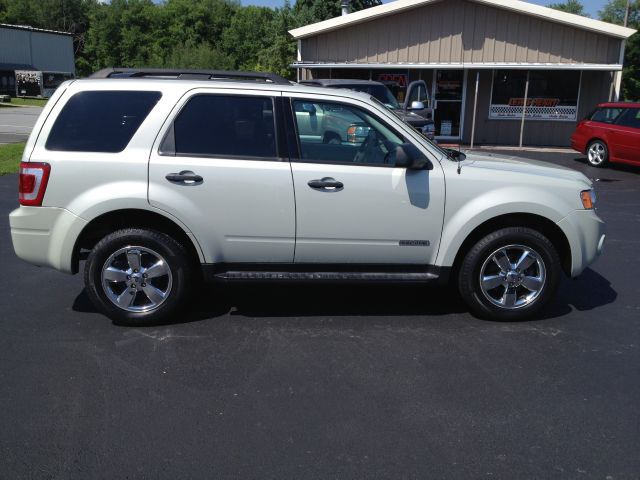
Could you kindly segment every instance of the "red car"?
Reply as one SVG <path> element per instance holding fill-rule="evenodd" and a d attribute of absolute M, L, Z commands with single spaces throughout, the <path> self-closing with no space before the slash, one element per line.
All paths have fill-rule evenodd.
<path fill-rule="evenodd" d="M 602 167 L 608 162 L 616 162 L 640 165 L 640 103 L 618 103 L 602 103 L 582 121 L 578 124 L 574 133 L 571 138 L 571 144 L 572 148 L 586 155 L 590 165 L 597 167 Z"/>

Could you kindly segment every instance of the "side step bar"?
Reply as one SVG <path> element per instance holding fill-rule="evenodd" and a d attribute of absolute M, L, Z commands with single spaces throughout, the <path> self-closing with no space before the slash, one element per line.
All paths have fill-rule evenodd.
<path fill-rule="evenodd" d="M 442 279 L 439 274 L 423 272 L 419 273 L 411 272 L 404 273 L 394 272 L 324 272 L 250 271 L 227 271 L 215 273 L 211 276 L 213 280 L 229 282 L 265 281 L 288 282 L 369 282 L 392 283 L 398 282 L 403 283 L 435 283 Z"/>

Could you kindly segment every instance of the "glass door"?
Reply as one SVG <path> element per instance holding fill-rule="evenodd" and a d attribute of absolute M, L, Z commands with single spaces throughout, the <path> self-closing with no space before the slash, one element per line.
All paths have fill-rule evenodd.
<path fill-rule="evenodd" d="M 462 123 L 463 107 L 465 95 L 465 83 L 466 72 L 463 70 L 434 70 L 433 90 L 434 106 L 434 119 L 437 139 L 460 139 L 462 136 Z"/>

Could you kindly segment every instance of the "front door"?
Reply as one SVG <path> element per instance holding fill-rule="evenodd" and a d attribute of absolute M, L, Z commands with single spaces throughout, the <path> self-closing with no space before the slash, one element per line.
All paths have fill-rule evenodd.
<path fill-rule="evenodd" d="M 292 110 L 296 112 L 314 109 L 326 117 L 326 124 L 347 131 L 346 140 L 339 143 L 316 143 L 301 135 L 297 135 L 300 157 L 291 161 L 296 199 L 296 263 L 394 264 L 412 264 L 425 265 L 433 263 L 438 250 L 444 211 L 444 178 L 439 164 L 435 159 L 433 170 L 409 170 L 395 166 L 395 147 L 407 140 L 399 132 L 358 101 L 344 99 L 339 102 L 325 102 L 322 97 L 292 100 Z M 294 113 L 294 121 L 301 122 Z"/>
<path fill-rule="evenodd" d="M 295 236 L 295 206 L 290 165 L 280 154 L 276 137 L 273 92 L 227 90 L 226 94 L 219 90 L 197 89 L 181 100 L 178 108 L 179 112 L 164 128 L 151 154 L 149 169 L 149 202 L 154 206 L 165 211 L 185 224 L 194 235 L 203 251 L 207 263 L 237 262 L 268 263 L 293 263 Z"/>
<path fill-rule="evenodd" d="M 440 140 L 457 140 L 462 138 L 463 128 L 462 120 L 464 97 L 465 99 L 465 79 L 466 75 L 464 70 L 434 70 L 433 94 L 431 98 L 434 98 L 434 118 L 436 133 L 436 138 Z"/>

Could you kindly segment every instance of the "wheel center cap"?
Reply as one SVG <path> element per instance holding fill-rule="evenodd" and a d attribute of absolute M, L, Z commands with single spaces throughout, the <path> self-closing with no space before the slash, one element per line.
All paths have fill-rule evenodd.
<path fill-rule="evenodd" d="M 522 277 L 521 276 L 518 272 L 512 271 L 508 273 L 506 278 L 509 283 L 511 284 L 515 284 L 519 283 Z"/>

